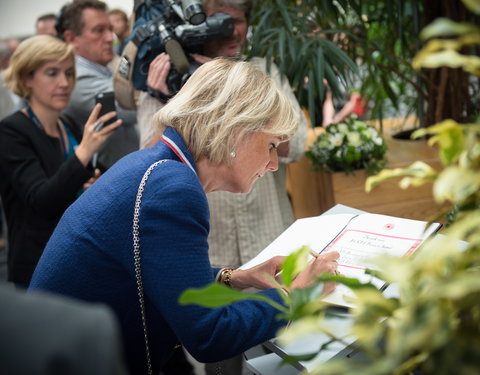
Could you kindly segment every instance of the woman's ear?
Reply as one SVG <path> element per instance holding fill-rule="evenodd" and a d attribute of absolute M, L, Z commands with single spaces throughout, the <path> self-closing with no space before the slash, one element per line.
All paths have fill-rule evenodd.
<path fill-rule="evenodd" d="M 34 76 L 34 72 L 31 73 L 26 75 L 28 76 L 24 77 L 23 82 L 24 86 L 30 89 L 32 84 L 32 81 Z"/>

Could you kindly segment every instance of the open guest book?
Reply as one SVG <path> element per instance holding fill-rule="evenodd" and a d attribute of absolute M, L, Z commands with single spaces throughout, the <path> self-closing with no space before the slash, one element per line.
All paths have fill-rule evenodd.
<path fill-rule="evenodd" d="M 317 253 L 336 251 L 341 255 L 338 261 L 338 272 L 344 276 L 358 279 L 363 282 L 370 282 L 379 288 L 385 287 L 385 282 L 365 273 L 366 269 L 376 269 L 371 260 L 382 256 L 407 256 L 413 253 L 423 241 L 440 229 L 441 223 L 434 223 L 427 226 L 427 222 L 369 213 L 348 213 L 346 214 L 335 214 L 299 219 L 295 222 L 276 239 L 252 260 L 244 264 L 240 269 L 247 269 L 277 255 L 288 255 L 303 246 L 308 245 Z M 344 285 L 338 284 L 336 290 L 325 298 L 326 302 L 339 306 L 349 307 L 354 306 L 345 298 L 354 295 L 352 291 Z"/>

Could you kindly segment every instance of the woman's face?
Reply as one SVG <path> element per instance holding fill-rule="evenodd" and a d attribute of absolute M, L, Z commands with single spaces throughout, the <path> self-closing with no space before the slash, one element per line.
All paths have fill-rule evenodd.
<path fill-rule="evenodd" d="M 30 76 L 26 80 L 25 85 L 32 90 L 29 101 L 46 109 L 51 110 L 60 111 L 66 108 L 70 99 L 70 96 L 74 86 L 74 66 L 73 59 L 69 59 L 59 62 L 54 61 L 48 62 L 41 66 Z"/>
<path fill-rule="evenodd" d="M 257 132 L 250 135 L 238 145 L 234 151 L 236 156 L 232 158 L 230 166 L 231 188 L 232 192 L 246 193 L 251 190 L 255 181 L 269 171 L 276 171 L 278 168 L 278 160 L 277 149 L 278 145 L 281 141 L 280 137 L 261 132 Z"/>

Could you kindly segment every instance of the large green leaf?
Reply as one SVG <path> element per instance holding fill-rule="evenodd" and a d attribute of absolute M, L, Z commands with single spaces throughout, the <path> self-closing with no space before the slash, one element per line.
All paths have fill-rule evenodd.
<path fill-rule="evenodd" d="M 190 288 L 183 292 L 179 298 L 179 302 L 181 305 L 194 304 L 210 308 L 222 307 L 233 303 L 245 300 L 256 300 L 265 302 L 284 313 L 288 312 L 288 309 L 265 296 L 257 293 L 247 293 L 230 288 L 218 283 L 214 283 L 202 288 Z"/>
<path fill-rule="evenodd" d="M 308 255 L 310 251 L 310 246 L 303 246 L 298 250 L 287 256 L 283 264 L 282 268 L 282 272 L 280 276 L 283 283 L 288 289 L 296 276 L 306 267 Z"/>
<path fill-rule="evenodd" d="M 462 0 L 462 1 L 468 9 L 477 14 L 480 14 L 480 1 L 478 0 Z"/>
<path fill-rule="evenodd" d="M 439 18 L 433 22 L 422 30 L 420 34 L 421 39 L 425 40 L 430 38 L 437 37 L 442 37 L 448 35 L 461 35 L 469 33 L 480 33 L 480 28 L 470 23 L 460 22 L 456 22 L 446 18 Z"/>
<path fill-rule="evenodd" d="M 365 184 L 365 189 L 368 193 L 376 186 L 383 182 L 397 177 L 408 176 L 404 183 L 401 182 L 401 188 L 406 188 L 411 185 L 419 186 L 424 183 L 432 182 L 438 174 L 434 169 L 424 162 L 420 161 L 416 161 L 406 168 L 384 169 L 378 175 L 368 177 Z"/>
<path fill-rule="evenodd" d="M 460 204 L 465 201 L 471 196 L 479 192 L 480 190 L 480 175 L 471 170 L 459 168 L 455 166 L 452 166 L 445 169 L 439 174 L 437 179 L 434 184 L 433 191 L 434 198 L 437 202 L 442 203 L 447 200 L 455 204 Z"/>
<path fill-rule="evenodd" d="M 412 64 L 416 69 L 423 68 L 436 68 L 444 66 L 447 66 L 451 68 L 462 68 L 466 71 L 478 76 L 480 76 L 480 58 L 476 56 L 470 56 L 461 54 L 454 50 L 444 50 L 439 52 L 417 55 Z"/>
<path fill-rule="evenodd" d="M 462 151 L 465 147 L 464 128 L 455 121 L 449 119 L 441 122 L 428 128 L 419 129 L 412 134 L 413 137 L 420 137 L 426 135 L 434 135 L 429 139 L 429 144 L 433 145 L 438 143 L 440 147 L 439 154 L 441 160 L 444 165 L 450 165 L 458 160 Z"/>

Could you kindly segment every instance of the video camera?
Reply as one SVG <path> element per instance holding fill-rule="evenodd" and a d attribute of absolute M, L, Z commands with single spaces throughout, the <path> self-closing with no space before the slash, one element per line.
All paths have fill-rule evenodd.
<path fill-rule="evenodd" d="M 164 51 L 169 54 L 172 64 L 167 83 L 171 93 L 176 93 L 198 66 L 189 55 L 193 53 L 202 53 L 202 47 L 206 42 L 231 35 L 234 29 L 234 20 L 226 14 L 217 13 L 207 18 L 204 12 L 201 0 L 141 0 L 135 2 L 135 24 L 132 32 L 127 39 L 126 46 L 130 40 L 138 47 L 134 60 L 126 58 L 122 55 L 119 68 L 119 74 L 125 77 L 128 76 L 133 62 L 133 71 L 131 77 L 135 89 L 146 91 L 150 91 L 146 82 L 149 66 L 152 60 L 159 54 Z"/>

